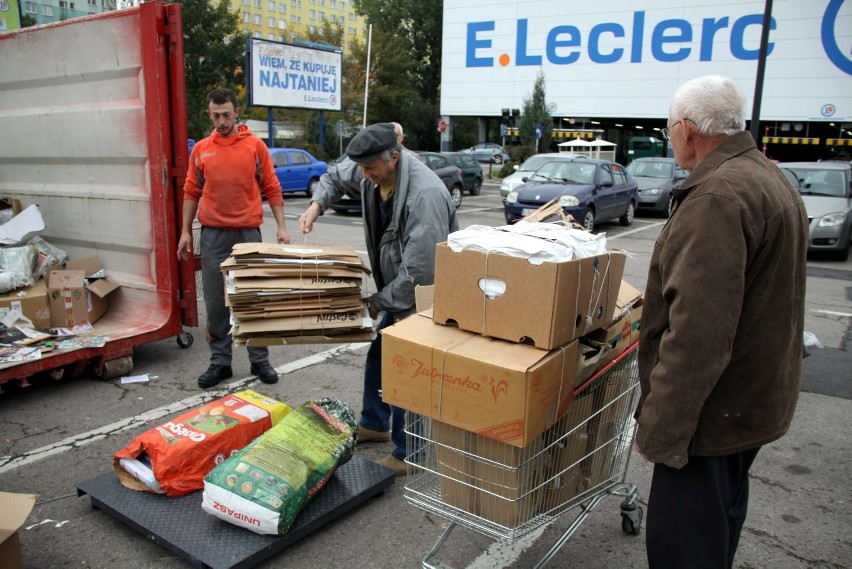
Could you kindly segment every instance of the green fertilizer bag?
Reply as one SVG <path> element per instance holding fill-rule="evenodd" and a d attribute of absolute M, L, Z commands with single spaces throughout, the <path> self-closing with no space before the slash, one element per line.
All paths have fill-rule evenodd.
<path fill-rule="evenodd" d="M 331 399 L 310 401 L 295 409 L 268 431 L 214 469 L 205 477 L 202 506 L 206 512 L 234 524 L 261 534 L 281 535 L 287 532 L 294 520 L 315 493 L 324 486 L 336 468 L 352 457 L 356 442 L 357 422 L 353 411 L 345 402 Z"/>

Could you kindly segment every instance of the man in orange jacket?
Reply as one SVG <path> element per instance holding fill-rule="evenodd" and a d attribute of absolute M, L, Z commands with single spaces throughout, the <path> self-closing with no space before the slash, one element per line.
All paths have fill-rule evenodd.
<path fill-rule="evenodd" d="M 270 154 L 263 141 L 253 135 L 246 125 L 237 125 L 239 110 L 235 93 L 227 89 L 216 89 L 207 94 L 208 115 L 215 126 L 211 135 L 196 144 L 190 156 L 184 191 L 181 235 L 178 244 L 178 257 L 185 260 L 191 255 L 191 228 L 197 212 L 201 226 L 200 251 L 202 263 L 203 294 L 207 317 L 207 336 L 211 354 L 210 367 L 197 379 L 200 387 L 209 388 L 232 376 L 232 341 L 229 309 L 225 305 L 224 281 L 219 266 L 231 254 L 232 248 L 237 243 L 262 241 L 260 228 L 263 220 L 261 191 L 265 196 L 277 223 L 277 243 L 290 243 L 285 224 L 282 190 L 275 174 Z M 248 347 L 251 373 L 265 383 L 276 383 L 279 375 L 270 364 L 266 347 Z"/>

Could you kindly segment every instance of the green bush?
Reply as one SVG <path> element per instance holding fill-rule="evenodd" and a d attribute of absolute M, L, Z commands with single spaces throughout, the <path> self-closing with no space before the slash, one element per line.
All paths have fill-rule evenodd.
<path fill-rule="evenodd" d="M 515 172 L 514 166 L 520 163 L 513 160 L 509 160 L 503 164 L 499 171 L 493 175 L 503 178 L 509 176 Z"/>

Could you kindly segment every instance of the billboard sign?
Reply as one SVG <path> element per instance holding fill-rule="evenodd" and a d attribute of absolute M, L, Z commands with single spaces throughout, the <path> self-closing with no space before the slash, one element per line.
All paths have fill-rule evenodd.
<path fill-rule="evenodd" d="M 18 4 L 17 0 L 0 0 L 0 32 L 10 31 L 20 28 L 20 19 L 18 9 Z"/>
<path fill-rule="evenodd" d="M 340 111 L 342 103 L 342 52 L 251 38 L 248 42 L 249 83 L 248 88 L 249 104 L 255 106 Z"/>
<path fill-rule="evenodd" d="M 725 75 L 735 80 L 748 98 L 749 109 L 754 89 L 764 7 L 764 1 L 722 0 L 640 0 L 628 3 L 618 0 L 599 0 L 593 3 L 540 0 L 532 12 L 524 0 L 445 0 L 442 65 L 441 115 L 498 116 L 501 108 L 521 106 L 523 98 L 530 97 L 538 72 L 544 73 L 548 105 L 553 116 L 665 118 L 672 95 L 680 85 L 695 77 L 708 74 Z M 761 115 L 763 120 L 852 120 L 852 0 L 776 1 L 772 11 Z"/>

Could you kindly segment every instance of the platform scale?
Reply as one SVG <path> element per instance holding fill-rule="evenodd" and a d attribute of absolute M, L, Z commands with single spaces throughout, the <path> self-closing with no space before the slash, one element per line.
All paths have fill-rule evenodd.
<path fill-rule="evenodd" d="M 130 490 L 120 485 L 114 472 L 108 472 L 77 484 L 78 497 L 88 493 L 93 508 L 101 510 L 139 532 L 147 538 L 168 549 L 197 567 L 215 569 L 238 569 L 252 567 L 272 557 L 324 525 L 338 518 L 394 484 L 394 471 L 356 456 L 335 471 L 327 484 L 308 504 L 296 519 L 288 533 L 282 536 L 260 535 L 228 523 L 201 510 L 202 491 L 180 497 L 172 498 L 161 495 Z"/>

